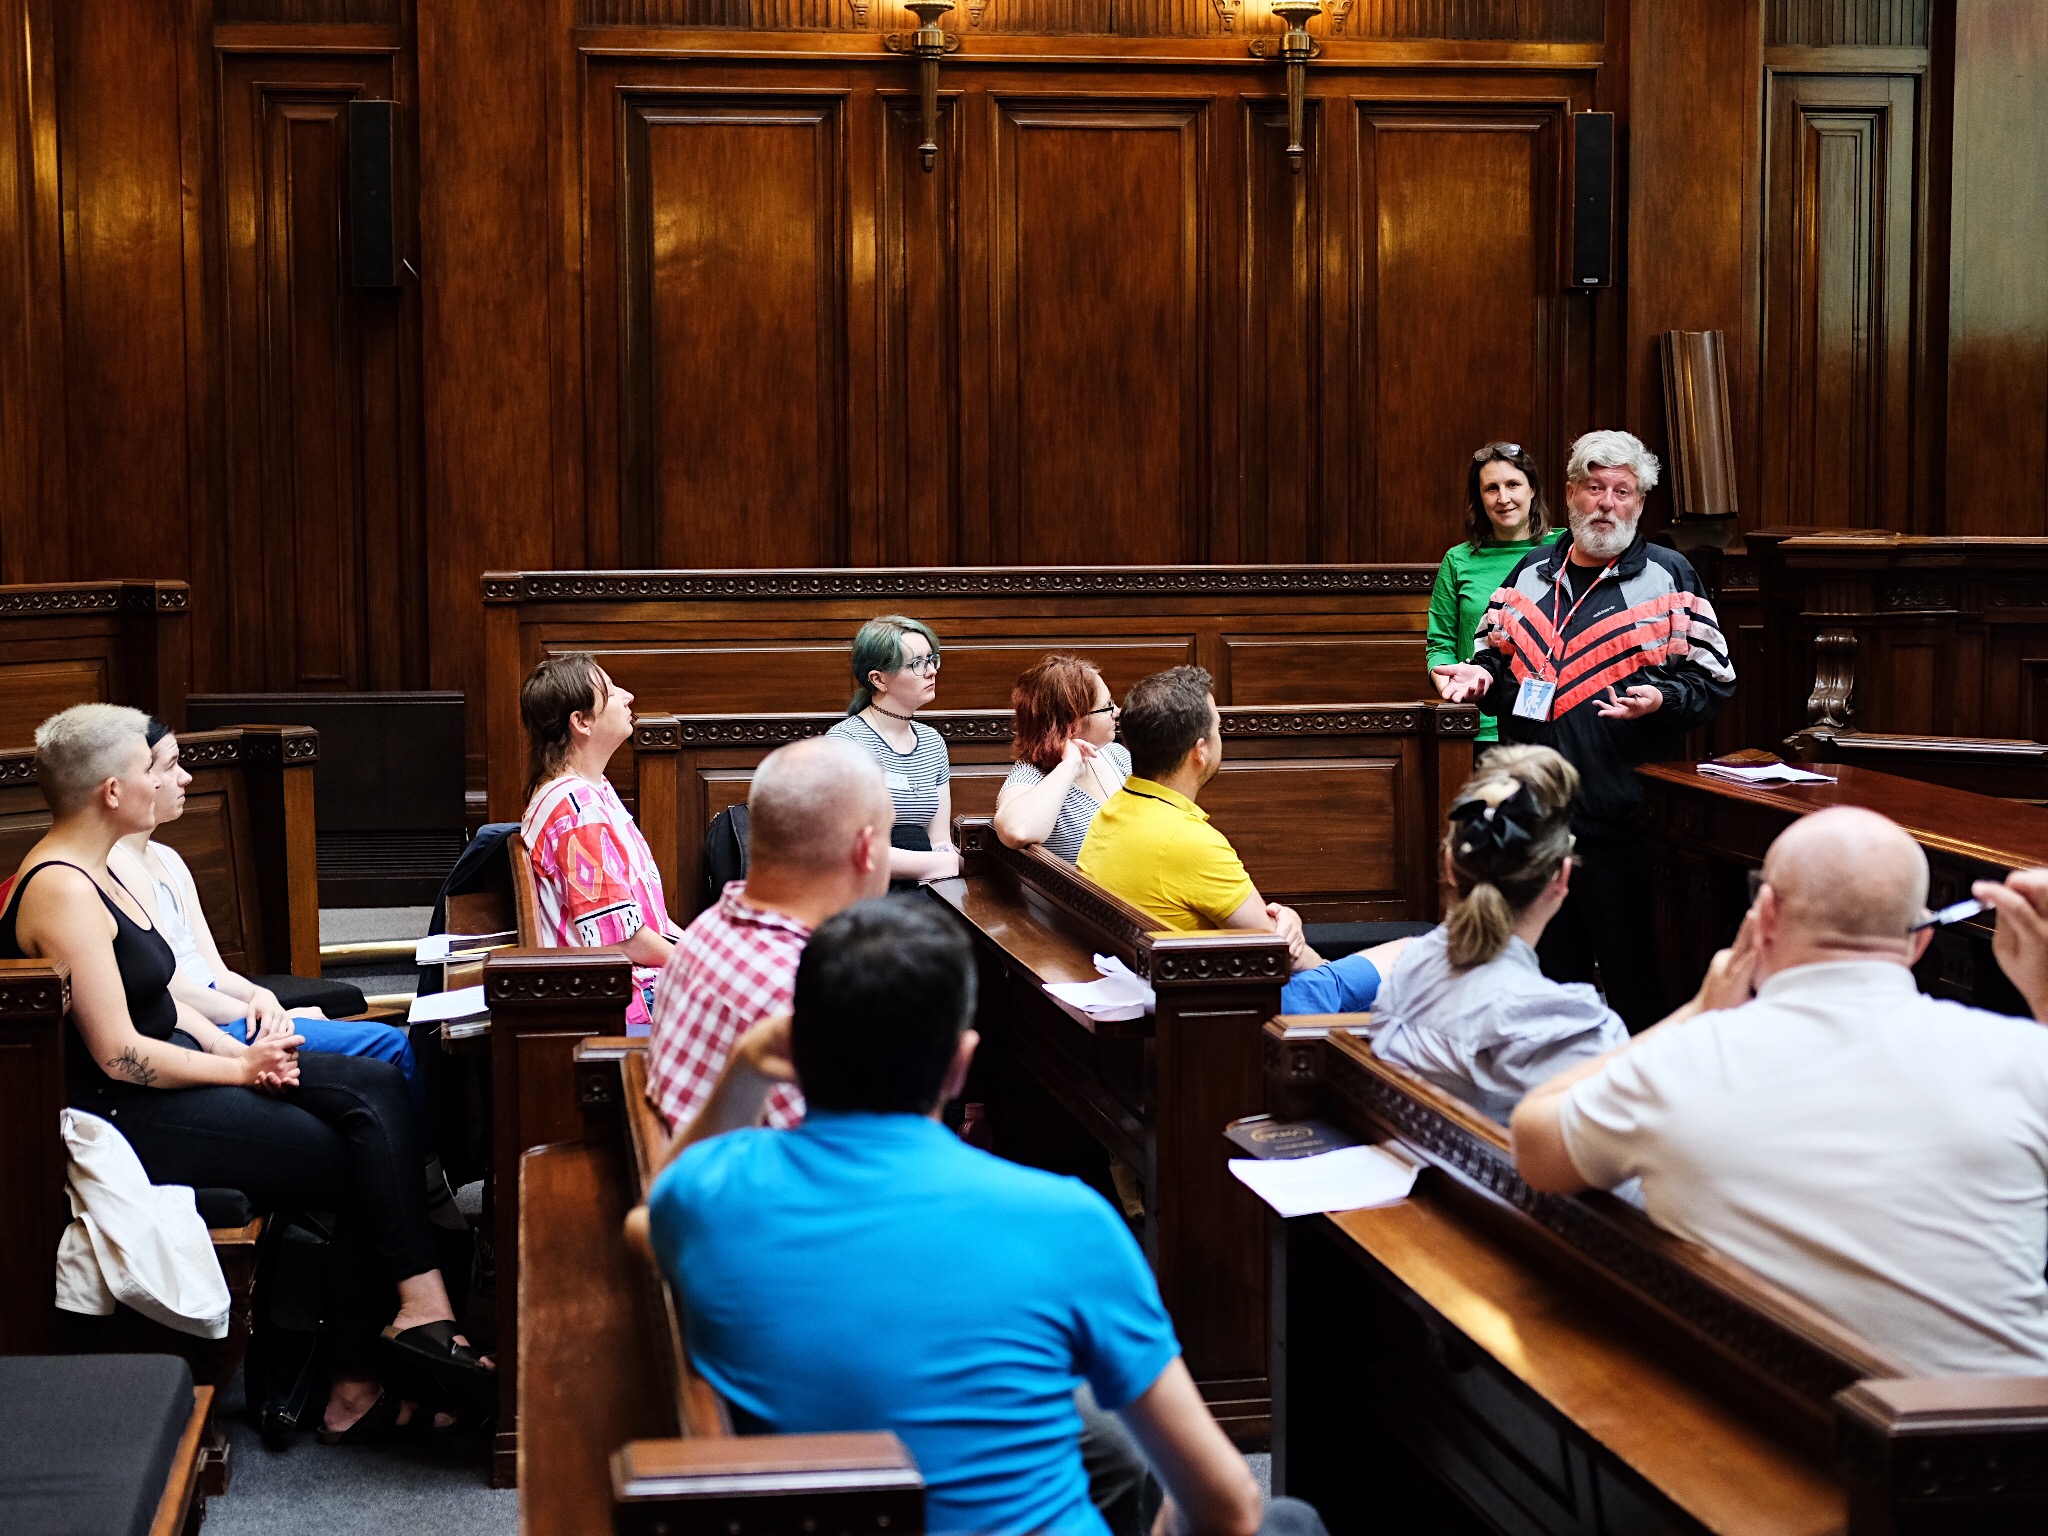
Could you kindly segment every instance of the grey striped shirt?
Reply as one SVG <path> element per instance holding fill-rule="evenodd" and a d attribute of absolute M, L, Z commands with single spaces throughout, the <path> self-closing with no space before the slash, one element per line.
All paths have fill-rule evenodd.
<path fill-rule="evenodd" d="M 851 715 L 830 727 L 826 734 L 851 741 L 873 756 L 883 772 L 894 803 L 896 822 L 928 827 L 939 811 L 939 789 L 950 782 L 950 761 L 946 743 L 936 730 L 920 722 L 911 721 L 915 743 L 910 753 L 900 753 L 861 716 Z"/>
<path fill-rule="evenodd" d="M 1077 863 L 1080 850 L 1100 805 L 1077 782 L 1068 791 L 1061 804 L 1054 828 L 1041 844 L 1046 850 L 1071 864 Z M 1120 743 L 1112 742 L 1101 750 L 1102 772 L 1112 792 L 1132 772 L 1129 751 Z M 1046 775 L 1031 763 L 1017 762 L 1011 769 L 1002 788 L 1005 794 L 1013 789 L 1027 790 L 1043 781 Z"/>

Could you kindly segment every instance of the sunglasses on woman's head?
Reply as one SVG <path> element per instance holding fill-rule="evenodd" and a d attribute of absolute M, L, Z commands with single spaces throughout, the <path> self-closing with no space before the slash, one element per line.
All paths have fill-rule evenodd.
<path fill-rule="evenodd" d="M 1521 444 L 1508 442 L 1496 442 L 1481 448 L 1472 455 L 1473 463 L 1484 463 L 1494 459 L 1511 460 L 1520 457 L 1523 451 Z"/>

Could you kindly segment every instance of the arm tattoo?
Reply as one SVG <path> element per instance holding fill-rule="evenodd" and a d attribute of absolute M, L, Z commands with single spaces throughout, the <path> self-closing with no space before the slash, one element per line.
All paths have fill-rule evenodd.
<path fill-rule="evenodd" d="M 158 1075 L 157 1070 L 140 1056 L 133 1046 L 123 1049 L 117 1056 L 110 1058 L 107 1064 L 110 1073 L 124 1076 L 136 1084 L 147 1087 L 154 1086 Z"/>

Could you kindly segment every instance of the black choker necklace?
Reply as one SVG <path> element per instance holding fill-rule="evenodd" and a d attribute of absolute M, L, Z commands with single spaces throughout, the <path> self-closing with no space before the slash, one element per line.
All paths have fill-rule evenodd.
<path fill-rule="evenodd" d="M 885 708 L 878 703 L 871 701 L 869 708 L 888 717 L 906 723 L 915 723 L 912 715 L 899 714 Z"/>

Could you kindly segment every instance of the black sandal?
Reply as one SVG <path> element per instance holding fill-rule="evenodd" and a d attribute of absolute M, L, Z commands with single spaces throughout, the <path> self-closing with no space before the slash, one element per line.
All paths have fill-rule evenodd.
<path fill-rule="evenodd" d="M 397 1378 L 420 1380 L 434 1389 L 423 1395 L 442 1399 L 446 1405 L 486 1417 L 495 1411 L 498 1400 L 497 1373 L 485 1367 L 479 1354 L 469 1345 L 457 1341 L 458 1326 L 453 1320 L 442 1320 L 401 1330 L 394 1325 L 385 1329 L 378 1345 Z"/>
<path fill-rule="evenodd" d="M 435 1424 L 436 1411 L 428 1405 L 414 1402 L 412 1418 L 401 1421 L 399 1417 L 407 1400 L 394 1390 L 385 1389 L 376 1402 L 345 1430 L 332 1430 L 323 1425 L 314 1432 L 319 1443 L 339 1446 L 381 1444 L 404 1440 L 421 1441 L 440 1439 L 455 1433 L 460 1427 L 459 1421 L 443 1426 Z"/>

